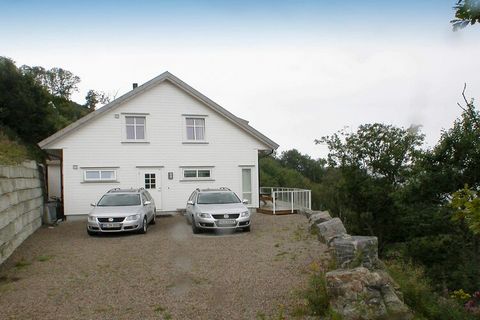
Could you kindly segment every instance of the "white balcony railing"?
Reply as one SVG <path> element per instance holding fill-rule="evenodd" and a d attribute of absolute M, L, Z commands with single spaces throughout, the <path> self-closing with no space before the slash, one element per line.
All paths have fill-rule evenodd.
<path fill-rule="evenodd" d="M 289 210 L 292 214 L 295 210 L 306 209 L 311 209 L 311 190 L 301 189 L 296 188 L 274 187 L 260 187 L 260 194 L 264 196 L 263 199 L 269 198 L 268 200 L 272 202 L 272 211 L 274 215 L 278 211 L 287 211 Z"/>

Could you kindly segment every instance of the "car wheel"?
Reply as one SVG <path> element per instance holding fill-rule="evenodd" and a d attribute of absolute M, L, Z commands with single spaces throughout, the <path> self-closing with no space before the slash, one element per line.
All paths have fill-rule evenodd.
<path fill-rule="evenodd" d="M 202 231 L 201 230 L 200 228 L 196 226 L 194 219 L 192 217 L 192 230 L 194 234 L 198 234 Z"/>
<path fill-rule="evenodd" d="M 250 232 L 251 230 L 250 224 L 249 226 L 244 228 L 245 233 L 246 232 Z"/>
<path fill-rule="evenodd" d="M 89 236 L 93 236 L 97 235 L 97 233 L 89 230 L 87 228 L 87 232 Z"/>
<path fill-rule="evenodd" d="M 142 226 L 139 230 L 140 235 L 141 234 L 143 234 L 147 233 L 148 226 L 147 217 L 145 216 L 143 220 L 143 222 Z"/>
<path fill-rule="evenodd" d="M 154 209 L 153 215 L 152 219 L 150 223 L 153 225 L 156 224 L 156 209 Z"/>

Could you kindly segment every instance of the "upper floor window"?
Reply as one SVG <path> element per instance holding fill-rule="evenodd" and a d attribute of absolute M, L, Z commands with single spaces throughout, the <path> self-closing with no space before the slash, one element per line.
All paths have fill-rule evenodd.
<path fill-rule="evenodd" d="M 186 137 L 188 141 L 204 141 L 205 139 L 205 118 L 193 117 L 186 117 Z"/>
<path fill-rule="evenodd" d="M 146 117 L 144 116 L 125 116 L 126 135 L 126 139 L 129 140 L 133 141 L 140 140 L 145 140 L 146 132 Z"/>

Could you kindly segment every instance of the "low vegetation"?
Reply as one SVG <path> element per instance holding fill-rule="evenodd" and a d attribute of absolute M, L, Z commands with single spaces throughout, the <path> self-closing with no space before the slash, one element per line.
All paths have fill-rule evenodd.
<path fill-rule="evenodd" d="M 472 100 L 466 99 L 464 90 L 460 116 L 449 130 L 444 130 L 436 146 L 428 150 L 422 149 L 424 137 L 419 127 L 401 128 L 383 124 L 368 124 L 360 126 L 357 131 L 341 131 L 315 141 L 329 147 L 328 159 L 314 159 L 295 150 L 291 150 L 260 159 L 260 185 L 267 186 L 297 187 L 312 189 L 312 208 L 326 210 L 343 220 L 350 234 L 378 236 L 380 258 L 396 256 L 398 261 L 410 262 L 422 268 L 432 294 L 427 302 L 414 295 L 409 303 L 413 306 L 435 304 L 437 309 L 448 308 L 453 293 L 462 291 L 472 299 L 464 302 L 463 308 L 474 315 L 480 280 L 480 115 Z M 419 317 L 432 317 L 428 310 L 418 311 Z"/>

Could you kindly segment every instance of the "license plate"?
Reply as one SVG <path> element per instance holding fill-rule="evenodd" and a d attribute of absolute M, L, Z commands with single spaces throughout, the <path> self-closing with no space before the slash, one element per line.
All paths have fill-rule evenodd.
<path fill-rule="evenodd" d="M 116 223 L 104 223 L 102 226 L 102 228 L 115 228 L 120 227 L 120 224 Z"/>
<path fill-rule="evenodd" d="M 226 219 L 228 220 L 218 220 L 217 223 L 219 225 L 235 225 L 236 223 L 236 221 L 234 220 L 230 220 Z"/>

